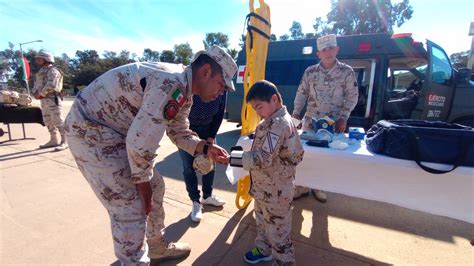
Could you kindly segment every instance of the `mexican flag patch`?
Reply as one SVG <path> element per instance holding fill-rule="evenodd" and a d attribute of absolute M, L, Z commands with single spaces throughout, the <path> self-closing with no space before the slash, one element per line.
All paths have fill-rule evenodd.
<path fill-rule="evenodd" d="M 179 89 L 175 89 L 177 90 L 172 94 L 172 98 L 181 106 L 185 103 L 185 98 L 184 96 Z"/>

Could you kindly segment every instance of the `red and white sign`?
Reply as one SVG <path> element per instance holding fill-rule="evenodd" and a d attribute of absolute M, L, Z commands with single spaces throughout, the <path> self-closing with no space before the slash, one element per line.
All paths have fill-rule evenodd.
<path fill-rule="evenodd" d="M 243 83 L 243 79 L 246 67 L 245 65 L 240 65 L 238 69 L 236 81 L 236 83 Z"/>

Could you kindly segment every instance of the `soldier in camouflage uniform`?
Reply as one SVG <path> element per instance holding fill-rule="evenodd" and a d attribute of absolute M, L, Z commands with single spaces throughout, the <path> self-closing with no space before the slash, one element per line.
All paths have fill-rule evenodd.
<path fill-rule="evenodd" d="M 327 116 L 335 121 L 335 133 L 344 133 L 351 111 L 356 107 L 358 99 L 358 90 L 357 83 L 353 69 L 349 65 L 339 62 L 336 57 L 339 50 L 337 43 L 335 34 L 320 37 L 317 40 L 317 46 L 318 50 L 317 55 L 320 59 L 320 63 L 309 67 L 305 70 L 294 101 L 294 108 L 292 116 L 301 120 L 300 114 L 307 101 L 307 109 L 304 116 L 303 131 L 312 129 L 311 124 L 312 118 L 322 118 Z M 313 194 L 317 200 L 324 203 L 327 199 L 325 193 L 319 190 L 312 190 Z M 309 194 L 309 189 L 298 186 L 295 193 L 295 199 Z"/>
<path fill-rule="evenodd" d="M 220 147 L 200 139 L 189 128 L 187 117 L 192 105 L 192 95 L 197 94 L 205 101 L 210 101 L 223 94 L 225 89 L 235 91 L 231 80 L 237 70 L 237 66 L 231 57 L 217 45 L 205 51 L 198 52 L 190 66 L 161 63 L 132 63 L 110 70 L 92 82 L 89 86 L 79 93 L 66 120 L 66 133 L 72 153 L 80 170 L 90 184 L 96 195 L 109 213 L 116 257 L 125 265 L 148 264 L 149 258 L 163 260 L 184 257 L 190 253 L 190 246 L 185 243 L 167 243 L 164 237 L 164 219 L 163 198 L 165 190 L 163 178 L 154 168 L 159 144 L 165 132 L 178 147 L 193 155 L 204 153 L 217 162 L 226 162 L 228 155 L 226 151 Z"/>
<path fill-rule="evenodd" d="M 270 261 L 275 257 L 274 265 L 295 265 L 294 247 L 290 237 L 291 229 L 292 205 L 294 189 L 294 182 L 296 171 L 296 166 L 302 161 L 304 153 L 296 127 L 293 123 L 290 115 L 282 104 L 281 96 L 275 85 L 267 81 L 261 81 L 255 83 L 248 92 L 246 99 L 264 120 L 257 126 L 251 150 L 243 153 L 241 162 L 244 169 L 249 171 L 252 183 L 250 193 L 255 200 L 254 206 L 257 228 L 256 246 L 243 257 L 249 263 L 253 264 L 262 261 Z M 236 165 L 232 156 L 230 164 Z"/>
<path fill-rule="evenodd" d="M 50 134 L 50 139 L 46 144 L 40 145 L 41 149 L 45 148 L 56 147 L 55 150 L 58 151 L 68 148 L 65 136 L 64 127 L 64 120 L 62 116 L 62 99 L 60 96 L 63 84 L 63 77 L 60 71 L 53 65 L 54 61 L 54 57 L 51 53 L 44 51 L 40 51 L 35 57 L 35 61 L 37 65 L 42 66 L 38 73 L 37 72 L 33 91 L 33 95 L 36 99 L 40 99 L 43 118 L 43 120 Z M 58 140 L 57 135 L 58 130 L 61 137 L 61 141 Z"/>

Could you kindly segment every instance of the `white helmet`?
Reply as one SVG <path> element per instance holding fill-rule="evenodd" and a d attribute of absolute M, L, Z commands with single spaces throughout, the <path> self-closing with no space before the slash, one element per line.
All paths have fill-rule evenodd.
<path fill-rule="evenodd" d="M 55 62 L 54 57 L 52 54 L 43 50 L 39 51 L 36 55 L 35 58 L 42 58 L 46 61 L 52 63 L 54 63 Z"/>

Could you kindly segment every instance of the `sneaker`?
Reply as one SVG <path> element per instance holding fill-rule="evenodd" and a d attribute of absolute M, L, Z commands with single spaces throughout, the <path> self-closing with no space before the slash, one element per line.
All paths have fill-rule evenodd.
<path fill-rule="evenodd" d="M 202 218 L 202 206 L 199 202 L 193 201 L 193 203 L 191 215 L 191 220 L 194 222 L 200 222 Z"/>
<path fill-rule="evenodd" d="M 270 261 L 273 259 L 271 255 L 267 256 L 262 255 L 256 246 L 254 248 L 245 254 L 244 259 L 246 262 L 252 264 L 256 264 L 263 261 Z"/>
<path fill-rule="evenodd" d="M 189 244 L 182 242 L 176 242 L 174 243 L 169 243 L 167 244 L 161 243 L 157 245 L 149 245 L 148 257 L 155 260 L 162 261 L 182 258 L 187 256 L 190 254 L 191 248 Z"/>
<path fill-rule="evenodd" d="M 305 187 L 297 186 L 294 193 L 293 200 L 296 200 L 300 198 L 305 197 L 309 195 L 310 189 Z"/>
<path fill-rule="evenodd" d="M 221 199 L 214 195 L 212 195 L 202 200 L 201 203 L 203 204 L 217 206 L 215 207 L 223 206 L 226 202 L 222 199 Z"/>
<path fill-rule="evenodd" d="M 325 192 L 320 190 L 312 189 L 314 190 L 311 190 L 312 193 L 316 200 L 322 203 L 326 203 L 327 201 L 327 196 Z"/>

